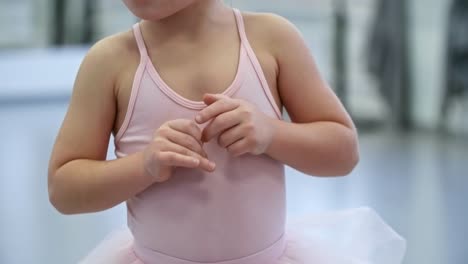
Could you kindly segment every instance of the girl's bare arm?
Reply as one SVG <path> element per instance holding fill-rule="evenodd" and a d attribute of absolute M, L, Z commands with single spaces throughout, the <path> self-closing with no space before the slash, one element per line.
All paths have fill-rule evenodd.
<path fill-rule="evenodd" d="M 271 48 L 277 61 L 279 72 L 277 79 L 280 97 L 292 121 L 291 123 L 282 121 L 274 120 L 275 133 L 272 142 L 266 152 L 272 157 L 305 173 L 317 176 L 338 176 L 348 174 L 355 166 L 359 160 L 357 131 L 350 117 L 339 100 L 321 76 L 316 66 L 312 56 L 302 37 L 292 24 L 279 16 L 269 15 L 269 22 L 271 37 Z"/>
<path fill-rule="evenodd" d="M 143 160 L 140 153 L 116 160 L 106 161 L 108 145 L 116 114 L 116 100 L 114 92 L 115 78 L 120 70 L 120 66 L 116 59 L 123 48 L 116 39 L 111 37 L 97 43 L 89 52 L 83 61 L 76 79 L 69 107 L 54 146 L 49 165 L 48 181 L 50 201 L 61 213 L 69 214 L 99 211 L 115 206 L 149 186 L 153 179 L 146 174 L 142 164 Z"/>

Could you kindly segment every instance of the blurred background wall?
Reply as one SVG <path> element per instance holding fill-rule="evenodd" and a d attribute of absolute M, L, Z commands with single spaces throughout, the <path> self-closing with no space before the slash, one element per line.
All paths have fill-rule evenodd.
<path fill-rule="evenodd" d="M 322 73 L 345 104 L 361 132 L 361 162 L 351 176 L 338 179 L 319 179 L 305 176 L 288 167 L 288 211 L 290 215 L 368 205 L 373 207 L 400 233 L 408 239 L 408 252 L 404 264 L 468 264 L 468 214 L 464 202 L 468 197 L 468 80 L 468 16 L 466 0 L 294 0 L 257 1 L 233 0 L 226 2 L 241 10 L 275 12 L 291 20 L 303 34 Z M 0 263 L 75 263 L 112 230 L 125 224 L 125 207 L 121 205 L 108 211 L 90 215 L 62 216 L 47 201 L 47 164 L 53 142 L 66 110 L 76 72 L 87 49 L 100 38 L 130 28 L 137 20 L 125 8 L 120 0 L 0 0 L 0 170 Z M 114 158 L 112 146 L 107 157 Z"/>

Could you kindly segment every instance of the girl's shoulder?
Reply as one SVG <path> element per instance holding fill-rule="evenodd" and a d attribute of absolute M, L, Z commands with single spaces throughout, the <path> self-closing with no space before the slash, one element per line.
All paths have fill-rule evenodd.
<path fill-rule="evenodd" d="M 269 30 L 273 29 L 278 26 L 282 27 L 289 26 L 287 25 L 292 23 L 284 17 L 280 15 L 275 13 L 265 12 L 258 12 L 242 11 L 242 16 L 246 24 L 252 26 L 261 27 L 264 29 L 269 29 Z"/>
<path fill-rule="evenodd" d="M 84 72 L 89 74 L 78 74 L 78 78 L 83 75 L 87 79 L 97 82 L 113 83 L 114 84 L 104 89 L 112 89 L 114 93 L 118 90 L 118 85 L 123 77 L 128 75 L 129 67 L 138 64 L 140 57 L 138 48 L 132 31 L 130 30 L 125 32 L 121 32 L 104 38 L 96 42 L 88 51 L 81 64 L 79 73 Z M 105 87 L 99 87 L 103 89 Z"/>
<path fill-rule="evenodd" d="M 301 34 L 294 24 L 284 17 L 274 13 L 246 12 L 242 12 L 246 33 L 250 41 L 261 43 L 272 50 L 273 52 L 286 48 L 288 41 L 285 40 L 292 39 L 302 38 Z"/>
<path fill-rule="evenodd" d="M 137 45 L 131 30 L 129 30 L 124 32 L 120 32 L 106 37 L 96 42 L 89 50 L 85 58 L 85 60 L 89 58 L 100 64 L 100 66 L 109 67 L 109 70 L 118 66 L 125 63 L 128 57 L 133 57 L 139 53 Z"/>

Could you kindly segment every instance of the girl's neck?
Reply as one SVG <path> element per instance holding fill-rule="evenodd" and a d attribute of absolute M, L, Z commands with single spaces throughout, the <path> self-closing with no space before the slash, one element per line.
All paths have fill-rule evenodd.
<path fill-rule="evenodd" d="M 200 37 L 214 24 L 221 21 L 225 21 L 226 15 L 230 13 L 231 9 L 226 6 L 221 0 L 199 0 L 193 4 L 166 18 L 155 21 L 146 20 L 142 23 L 145 29 L 150 36 L 179 37 L 194 39 L 196 39 Z"/>

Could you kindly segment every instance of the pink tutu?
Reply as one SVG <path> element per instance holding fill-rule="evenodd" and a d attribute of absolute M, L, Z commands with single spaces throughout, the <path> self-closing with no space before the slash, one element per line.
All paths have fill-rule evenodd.
<path fill-rule="evenodd" d="M 406 241 L 390 228 L 371 208 L 357 208 L 347 210 L 309 215 L 300 219 L 290 219 L 286 234 L 286 248 L 281 258 L 273 263 L 257 263 L 261 264 L 397 264 L 402 262 L 406 247 Z M 80 264 L 144 264 L 136 255 L 133 248 L 133 238 L 128 228 L 113 233 L 88 255 Z M 183 260 L 176 261 L 172 263 L 183 264 L 189 263 L 198 264 L 202 263 Z M 228 264 L 245 264 L 241 261 L 229 261 Z M 166 263 L 154 263 L 158 264 L 168 264 Z"/>

